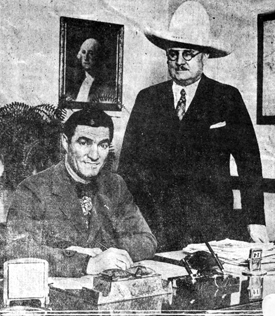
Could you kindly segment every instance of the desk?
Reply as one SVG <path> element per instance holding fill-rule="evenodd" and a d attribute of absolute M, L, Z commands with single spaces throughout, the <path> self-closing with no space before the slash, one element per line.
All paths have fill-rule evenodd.
<path fill-rule="evenodd" d="M 189 278 L 185 277 L 173 281 L 174 286 L 172 294 L 155 296 L 96 306 L 85 300 L 77 289 L 64 291 L 59 289 L 51 289 L 49 294 L 50 302 L 49 308 L 53 311 L 67 310 L 68 311 L 77 310 L 79 315 L 87 311 L 92 311 L 97 314 L 106 315 L 107 311 L 116 310 L 115 314 L 121 314 L 126 315 L 124 311 L 132 311 L 131 314 L 135 314 L 138 310 L 149 311 L 145 314 L 154 314 L 169 313 L 170 315 L 177 314 L 203 315 L 205 312 L 210 310 L 212 315 L 214 314 L 225 315 L 226 310 L 238 315 L 243 315 L 248 313 L 248 311 L 254 315 L 262 315 L 261 310 L 261 304 L 262 298 L 271 293 L 275 293 L 275 276 L 265 276 L 259 279 L 255 279 L 240 275 L 223 279 L 207 279 L 191 284 Z M 27 302 L 28 306 L 38 307 L 37 302 Z M 52 315 L 48 310 L 47 315 Z M 184 313 L 179 311 L 186 311 Z"/>
<path fill-rule="evenodd" d="M 50 289 L 50 296 L 51 308 L 55 310 L 96 310 L 100 311 L 111 310 L 147 310 L 163 312 L 178 310 L 199 310 L 202 312 L 208 310 L 226 309 L 241 310 L 239 309 L 249 310 L 254 309 L 261 310 L 261 298 L 258 297 L 251 300 L 249 293 L 250 280 L 246 277 L 241 277 L 241 280 L 233 280 L 232 285 L 218 288 L 213 280 L 200 282 L 194 285 L 184 285 L 181 280 L 177 280 L 177 288 L 174 287 L 173 294 L 163 295 L 126 301 L 95 306 L 86 301 L 78 294 L 78 290 L 62 291 L 55 289 Z M 273 277 L 271 285 L 275 285 L 275 280 Z M 263 285 L 266 286 L 266 280 Z"/>

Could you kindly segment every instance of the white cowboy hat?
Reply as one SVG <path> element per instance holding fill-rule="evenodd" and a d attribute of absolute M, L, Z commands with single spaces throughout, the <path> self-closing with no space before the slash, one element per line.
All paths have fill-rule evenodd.
<path fill-rule="evenodd" d="M 177 47 L 192 48 L 209 53 L 209 58 L 223 57 L 231 53 L 230 49 L 230 45 L 226 45 L 218 40 L 213 38 L 210 31 L 210 19 L 205 9 L 199 2 L 191 1 L 186 1 L 178 7 L 171 19 L 168 31 L 156 31 L 151 28 L 146 28 L 144 31 L 146 37 L 155 45 L 165 50 L 170 47 Z"/>

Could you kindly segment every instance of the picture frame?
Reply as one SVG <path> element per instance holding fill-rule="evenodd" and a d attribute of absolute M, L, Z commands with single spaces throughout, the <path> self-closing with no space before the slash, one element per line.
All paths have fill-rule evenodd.
<path fill-rule="evenodd" d="M 258 71 L 257 78 L 258 82 L 257 89 L 257 124 L 275 124 L 275 54 L 275 11 L 272 12 L 264 13 L 258 15 L 258 21 L 257 19 L 258 27 Z"/>
<path fill-rule="evenodd" d="M 120 111 L 122 108 L 122 86 L 123 64 L 124 26 L 117 24 L 72 18 L 62 16 L 60 19 L 60 47 L 59 70 L 59 108 L 80 109 L 86 107 L 94 107 L 109 111 Z M 86 88 L 86 94 L 81 94 L 80 89 L 83 85 L 85 78 L 90 77 L 86 74 L 92 74 L 92 84 Z M 90 53 L 90 58 L 94 59 L 93 66 L 89 65 L 85 53 L 88 46 Z M 91 49 L 95 40 L 99 43 L 99 47 L 91 53 Z"/>

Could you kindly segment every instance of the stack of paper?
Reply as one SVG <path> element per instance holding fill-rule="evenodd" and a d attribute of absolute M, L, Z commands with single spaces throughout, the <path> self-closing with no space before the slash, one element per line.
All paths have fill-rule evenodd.
<path fill-rule="evenodd" d="M 214 251 L 218 256 L 221 261 L 226 272 L 234 273 L 238 273 L 243 271 L 248 268 L 248 261 L 249 257 L 250 249 L 262 249 L 262 270 L 264 270 L 271 274 L 275 273 L 275 247 L 273 243 L 251 243 L 247 242 L 228 239 L 218 241 L 211 241 L 210 244 Z M 204 243 L 200 244 L 191 244 L 182 250 L 186 254 L 192 253 L 201 250 L 210 252 L 209 251 L 206 245 Z"/>
<path fill-rule="evenodd" d="M 160 262 L 152 260 L 143 260 L 136 264 L 140 264 L 148 268 L 154 270 L 156 273 L 161 275 L 162 279 L 166 280 L 180 277 L 188 275 L 188 274 L 185 268 L 181 266 L 167 263 L 163 262 Z"/>

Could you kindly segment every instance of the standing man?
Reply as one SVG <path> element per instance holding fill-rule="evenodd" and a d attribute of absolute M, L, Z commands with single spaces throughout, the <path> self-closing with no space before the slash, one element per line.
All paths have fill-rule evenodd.
<path fill-rule="evenodd" d="M 119 172 L 124 178 L 142 212 L 158 241 L 160 251 L 177 250 L 190 243 L 227 238 L 249 240 L 249 236 L 255 241 L 266 240 L 265 226 L 258 226 L 265 223 L 263 204 L 263 195 L 260 190 L 262 171 L 259 150 L 253 126 L 241 95 L 236 88 L 210 79 L 203 72 L 204 66 L 208 58 L 216 58 L 228 55 L 229 51 L 217 41 L 211 38 L 209 17 L 203 6 L 197 2 L 187 1 L 178 8 L 172 18 L 168 32 L 154 32 L 150 30 L 144 33 L 152 43 L 166 51 L 168 68 L 172 80 L 155 85 L 141 91 L 138 95 L 127 126 L 120 159 Z M 237 164 L 239 177 L 241 184 L 242 210 L 233 210 L 233 197 L 230 173 L 230 154 L 234 157 Z M 246 232 L 248 226 L 250 235 Z"/>
<path fill-rule="evenodd" d="M 156 241 L 121 177 L 108 171 L 107 164 L 109 149 L 113 136 L 113 124 L 111 118 L 102 111 L 93 111 L 81 110 L 72 114 L 65 124 L 62 139 L 62 144 L 66 154 L 64 160 L 58 164 L 44 171 L 26 179 L 18 186 L 8 214 L 7 225 L 7 245 L 6 253 L 7 259 L 26 257 L 34 257 L 44 259 L 49 262 L 49 272 L 51 276 L 78 277 L 84 274 L 94 274 L 110 268 L 128 269 L 133 262 L 152 257 L 156 249 Z"/>
<path fill-rule="evenodd" d="M 74 69 L 74 72 L 68 76 L 68 91 L 66 101 L 86 102 L 97 101 L 101 97 L 112 95 L 113 91 L 110 84 L 105 76 L 103 64 L 104 55 L 102 46 L 97 39 L 91 38 L 87 38 L 82 44 L 77 55 L 77 58 L 79 63 L 80 69 Z"/>

